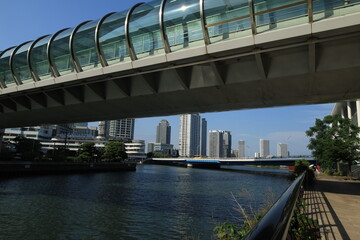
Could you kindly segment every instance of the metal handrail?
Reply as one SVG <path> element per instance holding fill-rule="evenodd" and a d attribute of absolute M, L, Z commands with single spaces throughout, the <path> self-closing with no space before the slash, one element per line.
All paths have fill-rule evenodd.
<path fill-rule="evenodd" d="M 250 231 L 244 238 L 248 240 L 257 239 L 264 239 L 273 240 L 282 239 L 286 239 L 291 220 L 296 204 L 306 173 L 304 173 L 296 179 L 268 211 L 254 227 Z"/>

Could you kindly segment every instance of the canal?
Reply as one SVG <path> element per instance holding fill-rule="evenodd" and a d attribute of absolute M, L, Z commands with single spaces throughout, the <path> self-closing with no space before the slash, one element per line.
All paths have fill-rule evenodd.
<path fill-rule="evenodd" d="M 0 239 L 4 240 L 29 239 L 37 240 L 64 239 L 103 239 L 126 240 L 137 239 L 141 240 L 156 239 L 202 239 L 207 240 L 211 239 L 215 224 L 226 221 L 237 223 L 241 217 L 240 213 L 234 209 L 236 205 L 234 198 L 244 207 L 256 209 L 272 200 L 276 200 L 289 185 L 288 180 L 284 177 L 250 174 L 228 171 L 185 168 L 154 165 L 139 165 L 136 172 L 101 173 L 21 177 L 0 179 Z"/>

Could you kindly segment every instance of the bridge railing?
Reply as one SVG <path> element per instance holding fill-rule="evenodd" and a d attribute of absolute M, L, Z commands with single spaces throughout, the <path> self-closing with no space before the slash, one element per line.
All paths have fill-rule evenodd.
<path fill-rule="evenodd" d="M 306 177 L 305 173 L 297 178 L 268 211 L 262 218 L 252 229 L 245 237 L 244 239 L 248 240 L 263 239 L 274 240 L 283 239 L 287 239 L 291 220 L 294 211 L 296 206 L 297 202 L 301 196 L 301 192 L 305 183 L 304 181 Z"/>

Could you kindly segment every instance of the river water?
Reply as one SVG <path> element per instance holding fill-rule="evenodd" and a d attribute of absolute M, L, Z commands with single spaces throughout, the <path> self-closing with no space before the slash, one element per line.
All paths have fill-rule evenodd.
<path fill-rule="evenodd" d="M 251 206 L 255 209 L 271 200 L 275 201 L 288 186 L 289 182 L 286 178 L 226 171 L 197 169 L 154 165 L 139 165 L 136 172 L 128 172 L 37 176 L 0 179 L 0 240 L 20 240 L 31 239 L 35 240 L 68 239 L 105 239 L 124 240 L 137 239 L 141 240 L 156 239 L 187 239 L 191 237 L 195 239 L 212 239 L 214 224 L 226 221 L 236 223 L 240 221 L 241 215 L 234 209 L 237 205 L 234 199 L 245 208 Z"/>

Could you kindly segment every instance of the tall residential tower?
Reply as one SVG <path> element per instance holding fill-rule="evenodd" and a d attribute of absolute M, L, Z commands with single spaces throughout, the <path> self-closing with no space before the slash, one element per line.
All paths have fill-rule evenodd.
<path fill-rule="evenodd" d="M 269 140 L 260 139 L 260 156 L 261 158 L 265 158 L 270 155 L 270 151 Z"/>
<path fill-rule="evenodd" d="M 288 145 L 286 144 L 278 143 L 277 146 L 277 156 L 280 157 L 284 157 L 282 158 L 288 157 Z"/>
<path fill-rule="evenodd" d="M 205 118 L 202 118 L 200 124 L 200 155 L 205 156 L 207 156 L 207 122 Z"/>
<path fill-rule="evenodd" d="M 209 130 L 209 157 L 231 157 L 231 133 L 228 131 L 215 130 L 211 130 L 210 132 Z"/>
<path fill-rule="evenodd" d="M 195 155 L 201 155 L 201 150 L 202 146 L 201 142 L 206 142 L 206 140 L 201 137 L 204 134 L 201 134 L 202 124 L 199 122 L 203 122 L 201 119 L 199 114 L 181 114 L 180 117 L 179 141 L 179 155 L 184 156 L 191 157 Z"/>
<path fill-rule="evenodd" d="M 170 144 L 171 134 L 171 126 L 170 126 L 168 121 L 166 120 L 161 120 L 157 127 L 156 136 L 156 143 L 166 144 Z"/>
<path fill-rule="evenodd" d="M 244 158 L 245 156 L 245 141 L 243 140 L 239 140 L 238 143 L 238 158 Z"/>
<path fill-rule="evenodd" d="M 103 121 L 99 122 L 99 135 L 103 136 L 104 137 L 116 138 L 121 139 L 127 141 L 133 140 L 134 136 L 134 131 L 135 119 L 131 118 L 127 119 L 115 120 L 106 121 Z"/>

